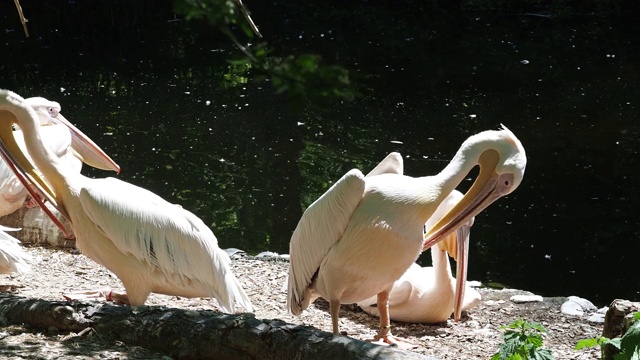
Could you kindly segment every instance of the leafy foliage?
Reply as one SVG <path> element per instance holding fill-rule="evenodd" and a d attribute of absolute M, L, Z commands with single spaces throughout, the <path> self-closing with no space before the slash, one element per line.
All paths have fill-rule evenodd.
<path fill-rule="evenodd" d="M 550 350 L 541 348 L 543 344 L 542 334 L 547 332 L 545 328 L 540 324 L 534 322 L 530 323 L 520 319 L 499 329 L 506 330 L 503 336 L 504 342 L 500 347 L 499 351 L 491 357 L 491 360 L 523 360 L 527 359 L 536 360 L 553 360 L 554 358 Z"/>
<path fill-rule="evenodd" d="M 348 71 L 340 66 L 323 64 L 319 55 L 309 54 L 290 55 L 282 57 L 274 57 L 269 55 L 273 52 L 264 41 L 253 45 L 255 39 L 262 37 L 241 0 L 176 0 L 174 4 L 175 11 L 184 15 L 187 20 L 206 20 L 230 39 L 242 53 L 242 57 L 233 60 L 231 70 L 238 70 L 238 66 L 246 70 L 252 69 L 255 73 L 255 80 L 270 79 L 277 93 L 287 93 L 298 108 L 308 100 L 314 105 L 327 106 L 331 101 L 344 100 L 351 100 L 358 94 L 350 80 Z M 244 83 L 237 80 L 236 73 L 230 73 L 226 80 L 233 79 L 230 83 Z M 232 30 L 236 28 L 240 28 L 245 39 L 241 41 Z"/>
<path fill-rule="evenodd" d="M 601 347 L 601 358 L 604 358 L 603 350 L 606 345 L 610 345 L 621 351 L 614 356 L 614 360 L 640 360 L 640 320 L 640 312 L 638 312 L 633 315 L 634 322 L 623 336 L 619 338 L 610 339 L 601 336 L 596 338 L 592 338 L 580 340 L 576 345 L 575 350 L 597 346 Z"/>

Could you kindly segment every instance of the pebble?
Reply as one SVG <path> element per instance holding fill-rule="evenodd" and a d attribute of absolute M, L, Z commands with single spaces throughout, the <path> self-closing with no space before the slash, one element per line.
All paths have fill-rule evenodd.
<path fill-rule="evenodd" d="M 567 301 L 563 303 L 561 307 L 561 311 L 563 314 L 577 316 L 583 316 L 585 312 L 593 312 L 598 310 L 596 306 L 593 303 L 586 299 L 575 296 L 569 296 Z M 599 318 L 592 315 L 588 320 L 594 322 L 599 322 Z M 604 318 L 604 316 L 601 317 Z"/>
<path fill-rule="evenodd" d="M 583 311 L 595 311 L 598 309 L 597 308 L 593 303 L 586 299 L 575 296 L 569 296 L 567 301 L 572 301 L 576 303 L 581 307 Z"/>
<path fill-rule="evenodd" d="M 268 251 L 264 251 L 256 255 L 255 258 L 259 259 L 264 258 L 278 258 L 280 255 L 277 253 Z"/>
<path fill-rule="evenodd" d="M 227 254 L 229 257 L 240 256 L 246 254 L 244 251 L 236 248 L 227 248 L 229 249 L 224 249 L 224 250 Z"/>
<path fill-rule="evenodd" d="M 467 281 L 467 285 L 470 287 L 475 288 L 481 287 L 483 286 L 481 282 L 479 281 L 473 280 L 471 281 Z"/>
<path fill-rule="evenodd" d="M 542 302 L 543 300 L 542 296 L 538 295 L 515 295 L 510 298 L 511 302 L 518 303 L 538 302 Z"/>
<path fill-rule="evenodd" d="M 567 301 L 561 305 L 561 311 L 563 314 L 575 316 L 583 316 L 584 312 L 579 304 L 575 302 L 571 301 Z"/>
<path fill-rule="evenodd" d="M 282 255 L 274 252 L 267 251 L 259 253 L 255 257 L 256 259 L 265 260 L 276 259 L 289 260 L 289 255 L 287 254 Z"/>
<path fill-rule="evenodd" d="M 605 315 L 597 312 L 593 314 L 587 319 L 588 322 L 602 324 L 605 322 Z"/>

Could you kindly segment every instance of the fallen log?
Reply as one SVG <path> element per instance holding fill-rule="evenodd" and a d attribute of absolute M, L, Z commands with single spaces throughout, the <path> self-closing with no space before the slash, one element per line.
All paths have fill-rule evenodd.
<path fill-rule="evenodd" d="M 393 347 L 381 346 L 342 336 L 337 336 L 311 327 L 291 324 L 280 320 L 258 320 L 251 314 L 224 314 L 208 310 L 199 311 L 153 306 L 120 306 L 103 303 L 60 302 L 26 298 L 0 293 L 0 324 L 28 324 L 32 327 L 77 332 L 90 328 L 103 339 L 107 339 L 162 352 L 177 359 L 254 359 L 258 360 L 285 359 L 382 359 L 435 360 L 434 358 Z"/>

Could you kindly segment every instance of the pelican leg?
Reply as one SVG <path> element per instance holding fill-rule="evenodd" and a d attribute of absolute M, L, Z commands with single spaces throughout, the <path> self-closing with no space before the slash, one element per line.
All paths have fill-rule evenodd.
<path fill-rule="evenodd" d="M 339 319 L 340 301 L 338 300 L 330 300 L 330 314 L 332 319 L 333 333 L 337 335 L 339 334 Z"/>
<path fill-rule="evenodd" d="M 391 332 L 391 328 L 389 312 L 389 292 L 384 291 L 377 294 L 377 307 L 379 311 L 380 321 L 380 328 L 379 333 L 375 336 L 371 342 L 375 343 L 391 345 L 392 346 L 398 346 L 403 349 L 408 349 L 417 348 L 416 344 L 411 343 L 403 339 L 395 337 Z"/>
<path fill-rule="evenodd" d="M 397 342 L 394 338 L 391 332 L 390 318 L 389 313 L 389 292 L 384 291 L 377 294 L 377 307 L 379 312 L 380 320 L 380 329 L 378 333 L 374 338 L 374 342 L 380 340 L 385 343 L 392 345 L 397 345 Z"/>

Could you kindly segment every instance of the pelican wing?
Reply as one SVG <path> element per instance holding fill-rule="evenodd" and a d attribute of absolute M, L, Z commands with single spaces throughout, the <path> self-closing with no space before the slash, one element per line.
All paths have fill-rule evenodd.
<path fill-rule="evenodd" d="M 30 267 L 28 263 L 32 260 L 32 257 L 24 251 L 20 244 L 19 240 L 8 234 L 4 231 L 16 231 L 20 229 L 8 228 L 0 225 L 0 273 L 6 274 L 15 273 L 21 274 L 29 271 Z"/>
<path fill-rule="evenodd" d="M 385 157 L 377 166 L 366 175 L 366 177 L 369 177 L 382 174 L 392 173 L 402 175 L 403 173 L 403 160 L 401 155 L 397 152 L 392 152 Z"/>
<path fill-rule="evenodd" d="M 306 209 L 293 233 L 290 244 L 290 264 L 288 282 L 287 308 L 294 314 L 300 314 L 303 308 L 302 304 L 306 290 L 310 286 L 321 263 L 331 248 L 342 236 L 347 227 L 353 212 L 363 196 L 365 185 L 364 176 L 358 169 L 352 169 L 339 180 L 319 198 Z"/>
<path fill-rule="evenodd" d="M 229 266 L 230 259 L 218 246 L 217 240 L 212 231 L 195 215 L 179 206 L 168 202 L 150 191 L 114 178 L 93 179 L 90 186 L 82 188 L 79 198 L 84 211 L 121 252 L 129 254 L 139 260 L 152 265 L 168 279 L 179 278 L 188 283 L 195 279 L 206 285 L 210 296 L 217 298 L 224 311 L 233 312 L 233 301 L 235 300 L 248 311 L 252 311 L 251 303 Z"/>

